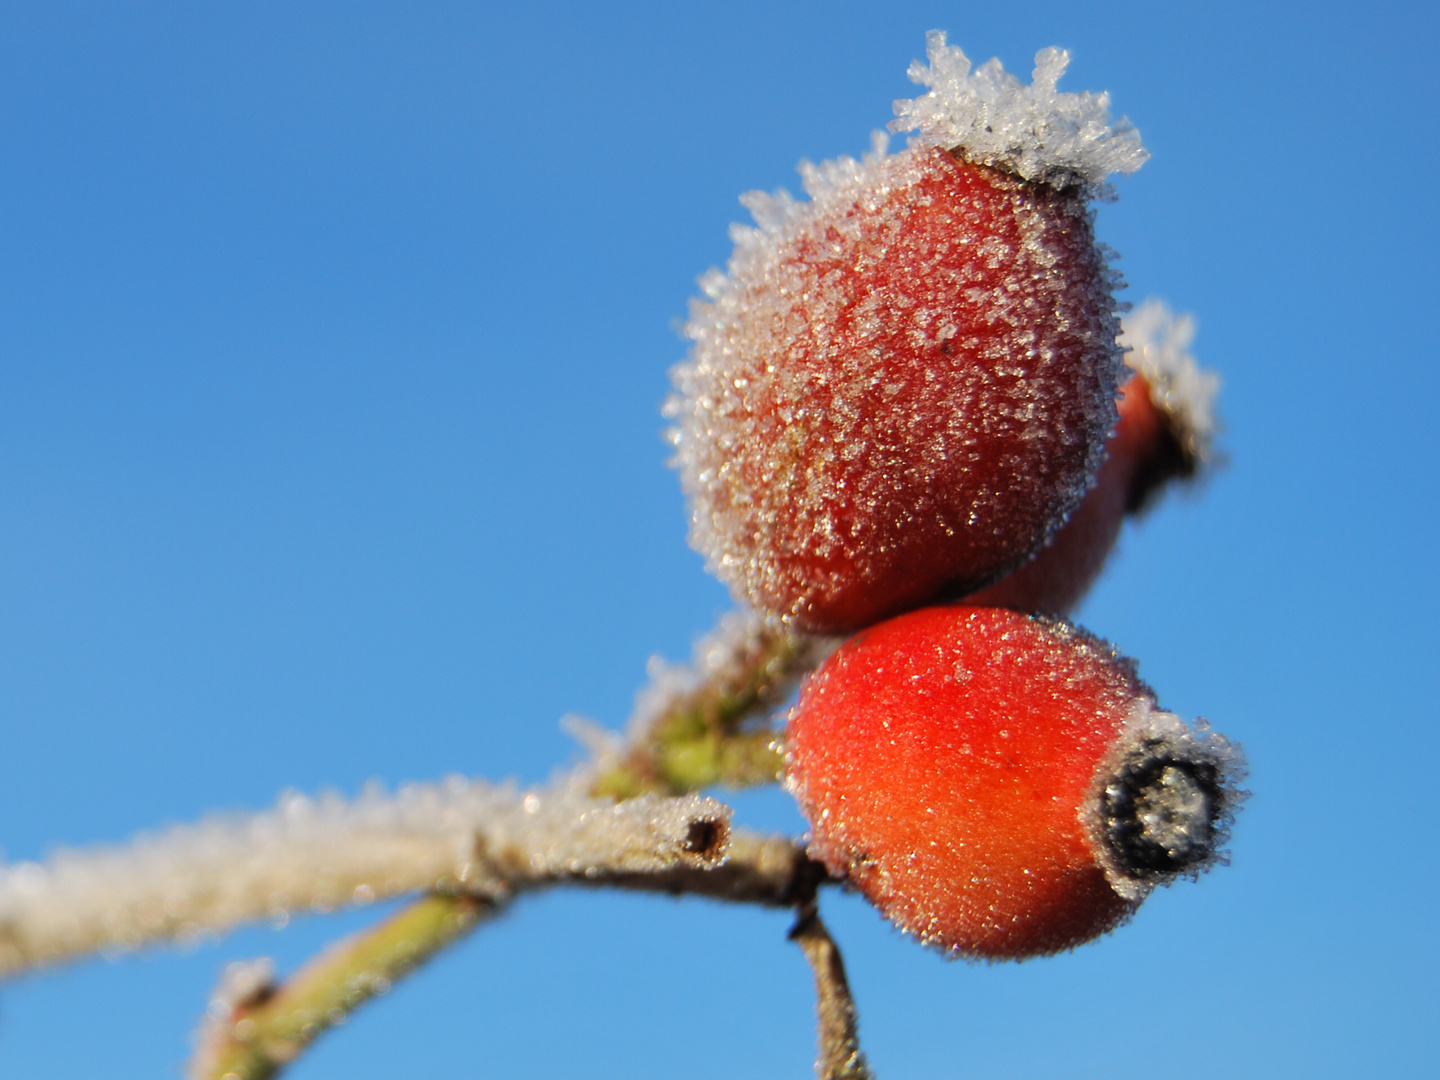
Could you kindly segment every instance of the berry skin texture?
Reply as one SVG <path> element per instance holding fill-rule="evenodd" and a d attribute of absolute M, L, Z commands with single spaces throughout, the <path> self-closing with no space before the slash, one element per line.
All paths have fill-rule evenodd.
<path fill-rule="evenodd" d="M 987 608 L 945 607 L 916 611 L 871 628 L 841 647 L 807 682 L 788 725 L 788 783 L 812 826 L 811 854 L 858 888 L 899 928 L 958 957 L 997 960 L 1049 955 L 1092 939 L 1124 922 L 1153 885 L 1195 874 L 1215 861 L 1239 795 L 1233 784 L 1243 770 L 1238 751 L 1222 738 L 1160 711 L 1132 665 L 1106 644 L 1067 624 Z"/>
<path fill-rule="evenodd" d="M 819 633 L 849 631 L 944 596 L 960 596 L 993 581 L 1040 550 L 1079 503 L 1101 461 L 1122 364 L 1112 290 L 1116 281 L 1095 241 L 1086 188 L 1027 181 L 929 145 L 810 176 L 811 203 L 751 200 L 762 228 L 740 233 L 729 273 L 704 282 L 710 300 L 696 303 L 687 331 L 695 343 L 690 361 L 676 370 L 677 460 L 692 509 L 692 542 L 741 600 Z"/>

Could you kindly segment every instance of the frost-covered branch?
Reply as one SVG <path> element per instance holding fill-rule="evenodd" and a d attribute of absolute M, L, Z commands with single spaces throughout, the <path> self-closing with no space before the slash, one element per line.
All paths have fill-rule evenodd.
<path fill-rule="evenodd" d="M 212 1000 L 189 1071 L 191 1080 L 268 1080 L 301 1055 L 318 1036 L 495 913 L 521 889 L 503 895 L 431 894 L 410 904 L 390 918 L 326 951 L 281 985 L 274 982 L 268 960 L 231 966 Z M 668 867 L 597 872 L 573 878 L 575 884 L 709 898 L 812 910 L 816 887 L 829 879 L 824 867 L 808 858 L 800 844 L 787 838 L 734 831 L 723 864 L 700 858 L 677 860 Z M 826 1017 L 848 1017 L 853 1042 L 853 1006 L 840 1008 L 831 975 L 820 986 L 823 1037 Z M 816 946 L 797 932 L 797 938 L 809 957 Z M 556 877 L 528 884 L 527 889 L 568 880 Z M 837 954 L 825 971 L 839 970 Z M 848 1002 L 841 971 L 841 997 Z"/>
<path fill-rule="evenodd" d="M 292 912 L 319 911 L 416 891 L 435 890 L 501 897 L 541 882 L 662 870 L 678 864 L 710 867 L 724 860 L 731 811 L 713 799 L 645 797 L 622 803 L 591 799 L 566 787 L 525 792 L 456 778 L 440 784 L 407 786 L 392 795 L 372 788 L 358 798 L 285 796 L 274 810 L 250 816 L 217 817 L 146 836 L 117 848 L 59 852 L 43 863 L 24 863 L 0 869 L 0 977 L 99 951 L 129 950 L 151 942 L 198 939 L 250 921 L 287 918 Z"/>
<path fill-rule="evenodd" d="M 771 907 L 801 906 L 812 901 L 820 885 L 839 883 L 821 863 L 808 857 L 804 843 L 784 836 L 758 834 L 738 828 L 731 831 L 725 862 L 715 866 L 676 864 L 661 870 L 636 873 L 597 874 L 576 883 L 676 895 L 692 895 L 706 898 Z"/>
<path fill-rule="evenodd" d="M 594 759 L 571 774 L 564 788 L 623 800 L 626 807 L 654 805 L 657 797 L 637 798 L 647 791 L 687 792 L 709 783 L 742 786 L 778 780 L 783 764 L 776 731 L 764 720 L 799 678 L 826 656 L 834 642 L 797 633 L 775 620 L 752 614 L 731 614 L 696 646 L 690 665 L 649 664 L 650 684 L 640 696 L 625 739 L 586 727 L 578 732 L 594 751 Z M 265 1080 L 278 1074 L 322 1033 L 506 905 L 522 883 L 510 879 L 505 890 L 433 893 L 414 901 L 386 921 L 326 951 L 281 985 L 274 982 L 268 961 L 233 965 L 213 998 L 189 1072 L 193 1080 Z M 690 856 L 661 867 L 612 864 L 572 878 L 578 884 L 809 909 L 828 872 L 794 839 L 731 831 L 724 859 L 693 857 L 725 841 L 721 819 L 698 819 L 687 835 Z M 486 869 L 499 871 L 491 851 Z"/>
<path fill-rule="evenodd" d="M 730 809 L 689 791 L 706 784 L 742 786 L 778 780 L 783 756 L 767 714 L 834 645 L 759 615 L 731 614 L 697 646 L 690 665 L 653 664 L 626 739 L 595 737 L 595 760 L 548 788 L 526 791 L 456 778 L 439 784 L 408 786 L 391 795 L 377 786 L 356 797 L 287 795 L 269 812 L 218 817 L 144 836 L 116 848 L 59 852 L 45 862 L 0 867 L 0 977 L 99 951 L 122 951 L 154 942 L 211 937 L 239 924 L 420 892 L 426 894 L 376 926 L 326 951 L 282 984 L 274 982 L 267 962 L 233 966 L 211 1005 L 190 1075 L 249 1079 L 274 1076 L 325 1030 L 527 890 L 568 883 L 808 909 L 828 874 L 795 840 L 730 830 Z"/>
<path fill-rule="evenodd" d="M 284 921 L 294 912 L 321 911 L 407 893 L 435 890 L 494 896 L 542 880 L 602 876 L 623 886 L 622 875 L 671 868 L 685 872 L 718 861 L 728 832 L 729 811 L 716 801 L 694 797 L 664 800 L 654 791 L 677 795 L 711 784 L 746 785 L 777 780 L 782 763 L 773 728 L 757 723 L 833 645 L 754 614 L 729 615 L 698 647 L 688 667 L 651 662 L 651 685 L 640 697 L 628 740 L 598 741 L 596 762 L 555 787 L 527 792 L 459 778 L 387 792 L 377 786 L 358 797 L 285 795 L 273 810 L 251 816 L 220 816 L 146 835 L 120 847 L 58 852 L 45 861 L 0 866 L 0 977 L 99 951 L 126 951 L 152 942 L 196 940 L 256 920 Z"/>

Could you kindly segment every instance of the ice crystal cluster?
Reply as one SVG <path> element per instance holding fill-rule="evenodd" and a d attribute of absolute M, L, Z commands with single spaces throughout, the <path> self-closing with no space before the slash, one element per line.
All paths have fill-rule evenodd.
<path fill-rule="evenodd" d="M 819 632 L 849 631 L 947 592 L 958 596 L 992 581 L 1040 550 L 1078 504 L 1101 461 L 1122 365 L 1114 290 L 1119 283 L 1094 235 L 1089 198 L 1108 171 L 1137 168 L 1145 156 L 1129 124 L 1106 125 L 1106 98 L 1055 93 L 1064 54 L 1042 52 L 1034 86 L 1023 86 L 992 62 L 971 74 L 962 53 L 931 37 L 931 67 L 911 73 L 931 90 L 914 102 L 898 102 L 899 124 L 920 134 L 897 154 L 878 136 L 872 154 L 801 168 L 808 201 L 753 192 L 742 199 L 757 224 L 734 227 L 735 251 L 726 271 L 706 274 L 686 328 L 692 355 L 673 372 L 677 391 L 669 404 L 678 467 L 691 504 L 691 541 L 741 600 Z"/>
<path fill-rule="evenodd" d="M 745 610 L 725 614 L 716 628 L 696 643 L 689 664 L 676 664 L 653 656 L 647 666 L 647 686 L 638 697 L 629 725 L 632 739 L 641 737 L 662 717 L 714 686 L 739 686 L 756 677 L 757 664 L 775 648 L 775 641 L 783 629 L 774 617 L 760 612 Z M 807 637 L 793 640 L 794 657 L 787 666 L 796 673 L 781 684 L 791 688 L 801 672 L 811 670 L 840 643 L 838 638 Z"/>
<path fill-rule="evenodd" d="M 1026 85 L 1005 71 L 995 58 L 975 69 L 960 48 L 947 45 L 943 31 L 927 33 L 928 68 L 916 61 L 907 72 L 912 81 L 929 89 L 914 100 L 896 101 L 893 130 L 916 132 L 921 143 L 945 147 L 964 147 L 969 160 L 1004 169 L 1024 179 L 1063 185 L 1076 181 L 1098 188 L 1110 174 L 1131 174 L 1150 157 L 1127 118 L 1110 124 L 1108 94 L 1057 93 L 1056 84 L 1069 65 L 1069 53 L 1052 47 L 1036 53 L 1032 84 Z"/>

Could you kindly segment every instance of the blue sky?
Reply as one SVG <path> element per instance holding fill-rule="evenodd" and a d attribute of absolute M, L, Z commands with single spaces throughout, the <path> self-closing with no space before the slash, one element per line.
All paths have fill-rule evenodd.
<path fill-rule="evenodd" d="M 1235 831 L 1232 867 L 1153 897 L 1130 927 L 1064 958 L 1007 966 L 952 965 L 900 938 L 856 896 L 827 895 L 823 909 L 849 960 L 867 1050 L 882 1077 L 1097 1077 L 1142 1070 L 1178 1077 L 1423 1075 L 1437 1006 L 1436 833 L 1436 464 L 1436 16 L 1425 4 L 1312 5 L 1300 21 L 1280 4 L 895 3 L 0 5 L 0 847 L 15 860 L 306 790 L 467 774 L 539 782 L 578 753 L 557 722 L 568 712 L 622 724 L 651 653 L 680 658 L 730 602 L 691 551 L 658 417 L 694 277 L 726 258 L 741 191 L 798 186 L 794 164 L 866 150 L 931 28 L 1023 75 L 1043 45 L 1072 50 L 1065 89 L 1109 90 L 1154 155 L 1098 218 L 1137 299 L 1156 294 L 1199 317 L 1196 354 L 1222 374 L 1227 465 L 1197 497 L 1170 500 L 1134 530 L 1078 620 L 1133 654 L 1169 709 L 1206 716 L 1249 750 L 1254 794 Z M 561 893 L 527 902 L 325 1040 L 290 1075 L 775 1076 L 805 1075 L 814 1050 L 809 977 L 779 914 L 625 896 Z M 245 931 L 202 949 L 88 963 L 0 987 L 0 1077 L 177 1076 L 208 991 L 226 960 L 270 954 L 286 969 L 378 914 L 370 911 Z M 773 792 L 736 800 L 748 823 L 799 830 L 794 812 Z"/>

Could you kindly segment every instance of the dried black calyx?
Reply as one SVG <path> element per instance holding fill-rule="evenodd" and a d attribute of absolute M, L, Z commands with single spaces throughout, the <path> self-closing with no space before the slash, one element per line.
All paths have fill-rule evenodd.
<path fill-rule="evenodd" d="M 1118 867 L 1138 879 L 1155 879 L 1201 869 L 1213 856 L 1227 802 L 1217 764 L 1178 757 L 1163 739 L 1146 740 L 1135 754 L 1128 756 L 1102 789 L 1100 808 L 1105 840 Z"/>

